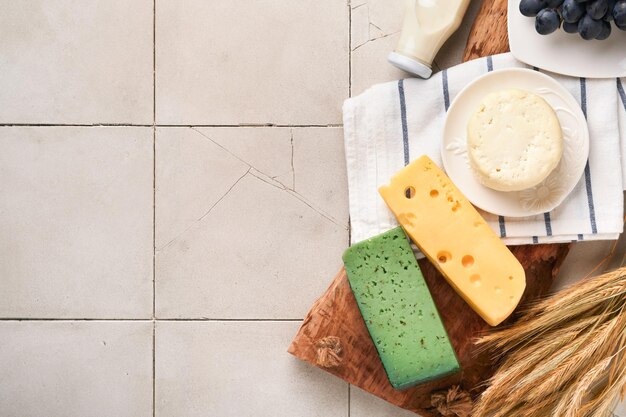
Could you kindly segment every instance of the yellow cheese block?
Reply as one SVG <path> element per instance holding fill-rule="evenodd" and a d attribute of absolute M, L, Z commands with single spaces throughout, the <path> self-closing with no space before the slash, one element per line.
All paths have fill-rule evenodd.
<path fill-rule="evenodd" d="M 521 298 L 526 286 L 524 270 L 519 262 L 487 224 L 482 217 L 445 174 L 425 155 L 408 165 L 393 177 L 389 186 L 382 186 L 379 191 L 385 201 L 409 236 L 446 278 L 449 283 L 478 314 L 491 326 L 496 326 L 506 319 L 514 310 Z"/>

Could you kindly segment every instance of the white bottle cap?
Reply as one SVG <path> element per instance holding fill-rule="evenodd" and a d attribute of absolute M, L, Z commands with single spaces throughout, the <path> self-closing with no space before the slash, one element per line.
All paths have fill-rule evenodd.
<path fill-rule="evenodd" d="M 391 52 L 388 57 L 388 61 L 395 66 L 405 71 L 426 79 L 430 78 L 432 74 L 432 69 L 428 66 L 421 62 L 403 55 L 396 52 Z"/>

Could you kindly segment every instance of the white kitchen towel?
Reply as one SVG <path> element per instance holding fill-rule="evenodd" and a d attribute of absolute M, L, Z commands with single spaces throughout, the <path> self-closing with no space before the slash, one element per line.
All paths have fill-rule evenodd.
<path fill-rule="evenodd" d="M 408 79 L 373 86 L 361 95 L 347 100 L 344 105 L 344 133 L 348 175 L 352 243 L 358 242 L 397 226 L 397 222 L 378 193 L 378 187 L 389 182 L 391 176 L 412 160 L 425 154 L 441 167 L 440 144 L 447 109 L 457 93 L 471 81 L 489 71 L 512 67 L 527 67 L 507 53 L 468 62 L 438 73 L 428 80 Z M 591 80 L 568 77 L 549 73 L 578 100 L 587 117 L 590 133 L 590 156 L 584 173 L 575 189 L 561 205 L 551 212 L 536 216 L 520 218 L 509 218 L 481 212 L 493 230 L 508 244 L 546 243 L 601 239 L 616 239 L 623 228 L 623 186 L 626 182 L 626 174 L 622 170 L 622 154 L 626 162 L 626 144 L 621 143 L 620 136 L 626 141 L 626 82 L 614 79 Z"/>

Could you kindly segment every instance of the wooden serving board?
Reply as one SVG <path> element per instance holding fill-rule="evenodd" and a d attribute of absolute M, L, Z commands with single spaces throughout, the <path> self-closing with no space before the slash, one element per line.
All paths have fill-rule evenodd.
<path fill-rule="evenodd" d="M 508 0 L 484 0 L 482 4 L 476 19 L 471 29 L 466 46 L 463 61 L 467 61 L 478 58 L 510 51 L 507 26 L 507 16 Z"/>
<path fill-rule="evenodd" d="M 474 396 L 480 393 L 480 383 L 490 377 L 494 370 L 489 359 L 476 353 L 472 340 L 490 328 L 458 295 L 445 281 L 435 268 L 425 259 L 421 259 L 419 263 L 430 290 L 459 359 L 463 372 L 455 375 L 403 391 L 398 391 L 391 387 L 375 347 L 370 337 L 353 295 L 344 268 L 339 272 L 328 289 L 312 307 L 288 350 L 293 355 L 316 366 L 318 357 L 317 341 L 329 336 L 336 336 L 341 340 L 343 361 L 338 367 L 322 368 L 352 384 L 400 407 L 418 413 L 424 417 L 439 416 L 431 407 L 431 394 L 457 384 Z M 522 304 L 547 292 L 557 272 L 569 249 L 569 245 L 539 245 L 535 246 L 519 246 L 510 248 L 526 270 L 527 287 Z"/>
<path fill-rule="evenodd" d="M 341 342 L 343 359 L 340 365 L 323 369 L 362 389 L 401 407 L 427 417 L 441 416 L 431 405 L 431 393 L 446 389 L 456 384 L 475 397 L 481 392 L 481 383 L 493 374 L 493 363 L 487 358 L 478 354 L 472 343 L 475 337 L 491 329 L 456 293 L 434 267 L 424 258 L 419 263 L 463 369 L 462 373 L 403 391 L 394 390 L 390 385 L 374 345 L 370 337 L 351 290 L 344 269 L 339 272 L 328 289 L 312 307 L 288 350 L 293 355 L 318 367 L 318 341 L 329 336 L 337 337 Z M 526 272 L 527 288 L 521 304 L 537 298 L 547 292 L 569 250 L 570 245 L 535 245 L 511 247 L 512 251 L 522 264 Z M 506 32 L 506 0 L 485 0 L 469 36 L 464 58 L 466 60 L 508 51 L 508 38 Z M 512 317 L 508 323 L 516 318 Z"/>

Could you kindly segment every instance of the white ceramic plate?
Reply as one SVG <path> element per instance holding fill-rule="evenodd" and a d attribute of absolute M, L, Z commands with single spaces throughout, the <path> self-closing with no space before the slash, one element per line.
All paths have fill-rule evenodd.
<path fill-rule="evenodd" d="M 519 0 L 509 0 L 508 7 L 508 33 L 511 52 L 517 59 L 527 64 L 553 72 L 577 77 L 598 78 L 626 77 L 626 31 L 621 31 L 612 23 L 612 32 L 609 38 L 603 41 L 585 41 L 577 34 L 567 34 L 561 28 L 556 32 L 546 36 L 540 35 L 534 30 L 535 19 L 523 16 L 519 10 Z"/>
<path fill-rule="evenodd" d="M 585 117 L 577 102 L 564 87 L 552 78 L 537 71 L 515 68 L 495 71 L 486 74 L 466 86 L 456 97 L 449 109 L 445 123 L 441 150 L 444 167 L 449 176 L 465 196 L 476 206 L 488 212 L 508 217 L 522 217 L 545 213 L 557 207 L 574 188 L 583 174 L 589 151 L 589 133 Z M 502 192 L 491 189 L 481 184 L 470 166 L 466 148 L 467 126 L 470 116 L 475 112 L 483 98 L 489 93 L 512 88 L 520 89 L 532 92 L 541 96 L 556 110 L 564 135 L 564 152 L 561 161 L 555 170 L 539 185 L 530 189 L 517 192 Z"/>

